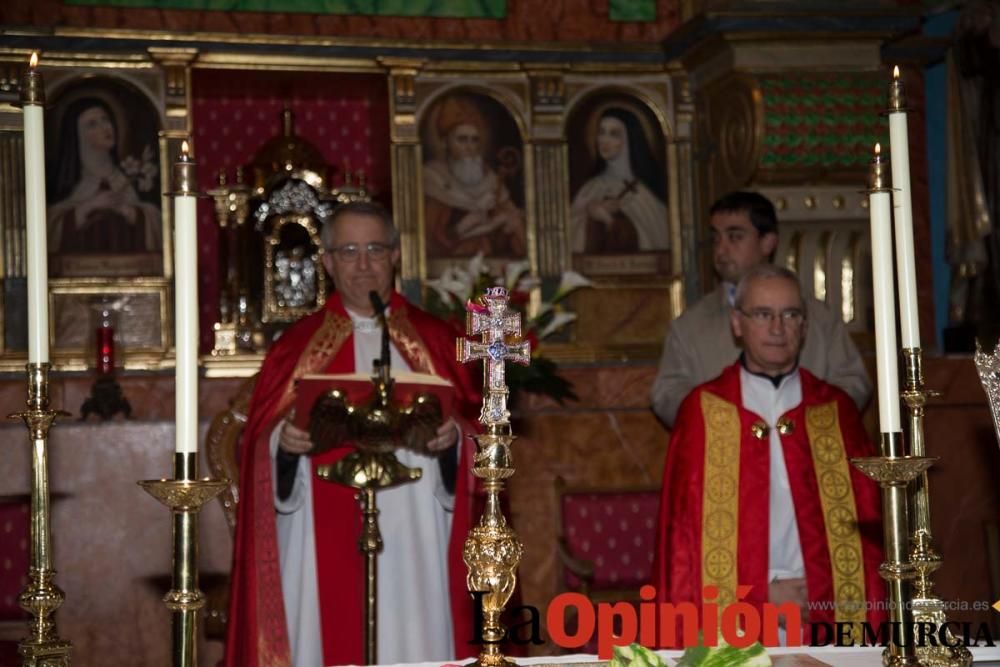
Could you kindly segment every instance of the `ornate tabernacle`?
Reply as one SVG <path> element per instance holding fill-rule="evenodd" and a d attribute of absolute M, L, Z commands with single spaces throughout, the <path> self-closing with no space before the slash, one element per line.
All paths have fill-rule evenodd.
<path fill-rule="evenodd" d="M 515 436 L 511 432 L 507 402 L 509 393 L 505 380 L 505 364 L 507 360 L 526 365 L 530 360 L 530 345 L 526 340 L 508 347 L 504 335 L 520 336 L 520 315 L 507 309 L 508 295 L 504 287 L 488 288 L 479 305 L 470 304 L 467 320 L 467 334 L 483 336 L 480 344 L 463 338 L 457 341 L 457 357 L 462 363 L 484 359 L 484 400 L 479 420 L 486 430 L 485 434 L 475 436 L 477 448 L 473 466 L 473 474 L 484 481 L 483 486 L 487 494 L 486 506 L 477 526 L 471 530 L 465 544 L 463 558 L 469 570 L 466 584 L 471 592 L 486 593 L 481 598 L 483 622 L 482 638 L 484 645 L 475 664 L 490 667 L 514 664 L 504 658 L 499 647 L 506 633 L 499 619 L 516 586 L 516 573 L 523 551 L 523 546 L 507 522 L 500 508 L 500 495 L 505 481 L 515 473 L 510 448 Z"/>
<path fill-rule="evenodd" d="M 215 203 L 216 221 L 219 227 L 219 265 L 220 269 L 219 320 L 214 326 L 215 342 L 212 354 L 217 357 L 263 352 L 275 335 L 286 325 L 324 306 L 328 289 L 327 278 L 321 262 L 323 248 L 320 236 L 323 224 L 338 203 L 371 199 L 364 186 L 364 174 L 358 174 L 359 185 L 352 184 L 352 175 L 346 171 L 343 186 L 332 188 L 330 178 L 336 169 L 326 162 L 318 149 L 295 133 L 293 112 L 287 108 L 282 112 L 282 132 L 262 145 L 247 167 L 237 167 L 235 184 L 229 185 L 226 173 L 220 170 L 218 187 L 209 192 Z M 244 182 L 247 172 L 252 182 Z"/>

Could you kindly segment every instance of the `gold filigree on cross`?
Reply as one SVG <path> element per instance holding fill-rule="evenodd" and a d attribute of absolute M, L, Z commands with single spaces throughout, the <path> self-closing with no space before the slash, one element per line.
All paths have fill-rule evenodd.
<path fill-rule="evenodd" d="M 504 287 L 489 287 L 481 299 L 481 304 L 470 304 L 467 317 L 467 335 L 482 335 L 482 342 L 474 342 L 464 338 L 457 340 L 457 359 L 463 363 L 480 359 L 484 360 L 484 398 L 479 421 L 486 427 L 508 424 L 510 415 L 506 405 L 509 392 L 505 379 L 505 361 L 526 365 L 530 364 L 530 344 L 527 340 L 509 346 L 504 338 L 508 335 L 519 337 L 521 333 L 521 317 L 519 313 L 508 309 L 508 293 Z"/>

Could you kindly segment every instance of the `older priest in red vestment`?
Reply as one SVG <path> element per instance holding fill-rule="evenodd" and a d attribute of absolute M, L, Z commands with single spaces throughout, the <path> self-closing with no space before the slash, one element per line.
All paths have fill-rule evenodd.
<path fill-rule="evenodd" d="M 884 585 L 877 571 L 882 560 L 879 489 L 850 465 L 849 458 L 874 454 L 854 402 L 843 392 L 796 365 L 807 326 L 801 288 L 793 272 L 766 264 L 751 271 L 738 286 L 731 324 L 744 349 L 739 362 L 725 369 L 719 377 L 695 388 L 683 402 L 669 445 L 664 476 L 654 576 L 660 600 L 674 603 L 689 602 L 701 609 L 704 587 L 717 586 L 719 608 L 734 600 L 738 587 L 752 587 L 743 599 L 761 610 L 762 603 L 792 604 L 801 611 L 801 622 L 880 622 L 884 617 Z"/>
<path fill-rule="evenodd" d="M 295 380 L 308 373 L 369 372 L 380 351 L 381 328 L 368 296 L 375 290 L 387 304 L 393 368 L 437 374 L 456 386 L 455 417 L 447 421 L 422 451 L 396 450 L 400 462 L 423 469 L 421 480 L 378 492 L 384 550 L 379 556 L 378 614 L 380 662 L 443 661 L 472 654 L 472 603 L 466 591 L 461 549 L 471 523 L 471 447 L 461 433 L 475 418 L 479 396 L 466 369 L 455 362 L 455 330 L 411 305 L 392 289 L 394 269 L 399 258 L 398 235 L 382 207 L 356 203 L 339 207 L 323 229 L 324 264 L 337 289 L 324 308 L 290 327 L 272 346 L 257 381 L 240 450 L 241 478 L 226 659 L 228 666 L 313 666 L 363 663 L 363 559 L 357 545 L 362 523 L 354 490 L 316 479 L 314 467 L 336 461 L 350 450 L 343 448 L 313 455 L 308 433 L 293 426 L 287 418 L 295 400 Z"/>

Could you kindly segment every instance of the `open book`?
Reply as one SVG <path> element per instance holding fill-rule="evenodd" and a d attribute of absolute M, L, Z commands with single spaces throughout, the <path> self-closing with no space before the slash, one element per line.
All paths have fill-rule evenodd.
<path fill-rule="evenodd" d="M 375 388 L 371 374 L 355 373 L 351 374 L 308 374 L 299 379 L 296 384 L 296 425 L 304 429 L 309 429 L 309 417 L 318 399 L 328 392 L 335 389 L 345 393 L 349 403 L 356 408 L 367 406 L 375 399 Z M 394 382 L 392 393 L 392 403 L 403 409 L 411 407 L 415 398 L 422 394 L 430 394 L 440 401 L 442 418 L 446 421 L 451 415 L 455 389 L 448 380 L 434 375 L 393 370 L 392 375 Z"/>

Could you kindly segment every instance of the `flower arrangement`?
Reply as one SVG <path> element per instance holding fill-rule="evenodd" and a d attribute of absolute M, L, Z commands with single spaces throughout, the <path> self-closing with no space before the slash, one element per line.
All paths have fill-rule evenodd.
<path fill-rule="evenodd" d="M 509 306 L 522 312 L 522 336 L 530 341 L 532 350 L 531 363 L 526 367 L 515 364 L 508 366 L 506 376 L 512 399 L 521 391 L 549 396 L 562 404 L 566 399 L 577 400 L 569 383 L 559 375 L 557 364 L 537 353 L 538 343 L 554 335 L 577 318 L 576 314 L 567 310 L 561 302 L 569 294 L 579 288 L 590 286 L 591 282 L 577 272 L 569 271 L 562 274 L 559 286 L 550 298 L 531 309 L 531 292 L 540 286 L 539 278 L 529 275 L 528 261 L 511 262 L 504 266 L 500 275 L 494 275 L 481 253 L 469 260 L 465 266 L 455 265 L 448 267 L 439 278 L 427 281 L 426 285 L 430 288 L 425 306 L 431 312 L 464 328 L 467 304 L 484 292 L 486 287 L 497 285 L 506 287 L 510 296 Z"/>

